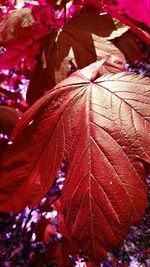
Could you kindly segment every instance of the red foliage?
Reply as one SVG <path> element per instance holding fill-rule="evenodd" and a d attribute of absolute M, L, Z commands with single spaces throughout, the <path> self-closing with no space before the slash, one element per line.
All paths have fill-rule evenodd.
<path fill-rule="evenodd" d="M 23 115 L 21 121 L 17 123 L 20 115 L 16 101 L 18 97 L 17 93 L 0 88 L 0 95 L 11 99 L 9 107 L 1 106 L 0 124 L 2 133 L 10 136 L 15 124 L 17 124 L 11 137 L 13 144 L 9 145 L 2 139 L 0 198 L 0 211 L 16 212 L 23 209 L 27 206 L 32 207 L 38 203 L 52 185 L 62 162 L 65 161 L 67 166 L 67 175 L 61 197 L 62 208 L 59 201 L 55 202 L 55 208 L 59 213 L 59 230 L 64 236 L 60 244 L 53 242 L 48 249 L 54 252 L 45 256 L 46 263 L 53 259 L 61 266 L 65 266 L 68 254 L 70 250 L 76 251 L 76 242 L 70 240 L 77 240 L 79 246 L 97 265 L 105 257 L 107 252 L 120 244 L 125 237 L 131 225 L 138 223 L 142 217 L 147 203 L 145 177 L 149 169 L 150 157 L 150 142 L 149 138 L 150 124 L 150 79 L 124 72 L 125 57 L 132 61 L 141 59 L 142 57 L 135 35 L 150 44 L 148 27 L 150 23 L 146 8 L 147 2 L 140 9 L 140 2 L 123 0 L 113 1 L 84 1 L 62 1 L 57 4 L 53 1 L 47 6 L 45 1 L 39 1 L 42 6 L 36 6 L 26 12 L 24 8 L 17 18 L 10 13 L 0 26 L 2 36 L 0 42 L 7 47 L 0 59 L 1 68 L 15 67 L 24 65 L 28 70 L 33 70 L 31 82 L 27 94 L 27 101 L 31 106 Z M 50 236 L 56 232 L 56 228 L 42 217 L 37 228 L 37 238 L 47 244 Z M 128 26 L 117 24 L 112 17 L 117 18 Z M 20 80 L 14 79 L 12 87 L 18 87 Z M 27 106 L 23 98 L 19 95 L 21 106 Z M 21 14 L 27 15 L 27 25 Z M 44 95 L 45 91 L 56 85 L 56 86 Z M 98 14 L 102 11 L 106 11 L 110 14 Z M 14 25 L 11 31 L 10 22 Z M 78 13 L 72 16 L 72 12 Z M 141 25 L 139 21 L 147 25 Z M 76 69 L 78 70 L 70 75 Z M 36 259 L 38 263 L 38 254 Z"/>
<path fill-rule="evenodd" d="M 149 112 L 147 108 L 149 104 L 149 80 L 133 74 L 124 73 L 100 75 L 104 73 L 105 62 L 103 60 L 76 72 L 57 86 L 53 91 L 47 94 L 33 105 L 25 114 L 14 132 L 14 143 L 7 149 L 2 161 L 1 190 L 0 200 L 1 204 L 0 210 L 17 211 L 27 206 L 33 207 L 48 190 L 53 182 L 62 160 L 67 160 L 68 172 L 62 196 L 63 212 L 65 216 L 65 223 L 71 237 L 77 239 L 81 248 L 97 263 L 105 256 L 107 251 L 120 244 L 127 233 L 130 225 L 136 223 L 142 218 L 144 209 L 146 205 L 146 186 L 144 182 L 144 171 L 143 162 L 150 162 L 149 154 L 150 144 L 148 137 L 149 127 Z"/>
<path fill-rule="evenodd" d="M 13 128 L 14 130 L 15 125 L 19 120 L 20 118 L 21 120 L 21 112 L 18 111 L 9 107 L 5 106 L 2 106 L 1 104 L 0 109 L 0 132 L 2 132 L 2 133 L 7 135 L 10 136 L 10 133 L 11 135 Z"/>
<path fill-rule="evenodd" d="M 128 14 L 133 18 L 140 22 L 142 22 L 149 26 L 150 26 L 150 18 L 149 13 L 150 15 L 150 9 L 149 0 L 143 0 L 145 1 L 137 0 L 131 0 L 133 1 L 127 0 L 118 0 L 116 1 L 120 4 L 121 8 L 123 8 L 127 14 Z"/>
<path fill-rule="evenodd" d="M 34 69 L 33 68 L 36 62 L 36 57 L 39 52 L 40 52 L 40 48 L 44 42 L 44 41 L 43 37 L 49 34 L 53 31 L 56 26 L 54 20 L 55 22 L 55 17 L 54 17 L 52 8 L 49 6 L 43 7 L 35 6 L 32 10 L 32 14 L 34 21 L 31 25 L 23 26 L 16 28 L 15 38 L 8 40 L 8 44 L 6 46 L 7 50 L 6 51 L 0 58 L 0 64 L 2 69 L 6 69 L 13 68 L 20 63 L 25 60 L 24 64 L 25 64 L 26 68 Z M 7 31 L 6 30 L 5 28 L 6 27 L 2 28 L 2 33 Z M 7 36 L 11 30 L 8 29 Z M 10 22 L 11 24 L 11 18 L 10 20 L 9 24 Z M 4 39 L 6 39 L 5 35 Z M 2 40 L 1 42 L 3 42 L 3 39 Z"/>
<path fill-rule="evenodd" d="M 122 9 L 120 5 L 117 5 L 116 1 L 108 0 L 103 0 L 104 8 L 105 11 L 109 13 L 112 17 L 116 18 L 124 24 L 129 26 L 131 30 L 132 31 L 142 40 L 145 42 L 150 43 L 150 40 L 149 29 L 146 28 L 148 27 L 144 27 L 144 30 L 143 27 L 145 25 L 140 25 L 138 21 L 134 20 L 133 19 L 133 18 L 127 15 L 128 11 L 127 14 L 124 9 L 122 12 Z M 131 12 L 134 13 L 133 9 L 134 8 L 130 8 Z M 137 13 L 137 7 L 140 8 L 139 7 L 139 4 L 134 10 L 136 10 Z M 136 2 L 137 1 L 131 1 L 135 3 L 133 4 L 136 5 Z M 138 13 L 139 15 L 141 11 L 138 9 Z M 142 22 L 142 17 L 141 20 Z M 132 6 L 131 4 L 130 6 Z"/>

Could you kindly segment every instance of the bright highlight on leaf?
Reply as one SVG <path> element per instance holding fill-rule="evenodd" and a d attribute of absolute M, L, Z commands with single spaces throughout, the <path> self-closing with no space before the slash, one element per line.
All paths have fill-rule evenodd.
<path fill-rule="evenodd" d="M 19 211 L 27 206 L 31 207 L 38 203 L 51 186 L 62 161 L 66 161 L 67 167 L 67 175 L 62 194 L 62 203 L 66 226 L 70 236 L 78 241 L 79 245 L 93 260 L 97 265 L 105 257 L 107 252 L 120 244 L 125 237 L 130 226 L 139 222 L 142 217 L 147 202 L 144 165 L 150 163 L 150 113 L 149 109 L 150 101 L 150 79 L 133 74 L 129 74 L 125 72 L 117 73 L 110 61 L 102 60 L 74 73 L 35 103 L 25 114 L 13 133 L 14 143 L 7 149 L 2 161 L 0 207 L 0 211 Z M 103 74 L 106 66 L 116 73 Z"/>

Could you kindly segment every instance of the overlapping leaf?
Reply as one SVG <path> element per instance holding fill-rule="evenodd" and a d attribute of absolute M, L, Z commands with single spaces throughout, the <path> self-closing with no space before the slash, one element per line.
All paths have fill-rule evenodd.
<path fill-rule="evenodd" d="M 113 61 L 119 61 L 123 64 L 125 59 L 123 55 L 124 54 L 129 61 L 140 60 L 142 56 L 136 38 L 133 33 L 129 31 L 129 27 L 121 24 L 118 20 L 114 20 L 108 15 L 98 15 L 96 9 L 83 8 L 75 17 L 70 20 L 60 32 L 56 33 L 53 37 L 51 36 L 46 41 L 46 46 L 44 54 L 45 58 L 44 69 L 42 65 L 42 61 L 39 61 L 33 72 L 27 95 L 27 100 L 29 104 L 33 104 L 36 99 L 46 91 L 51 88 L 64 79 L 72 72 L 79 68 L 82 68 L 89 64 L 107 56 L 114 55 Z M 115 46 L 110 42 L 107 41 L 110 40 L 115 44 Z M 37 76 L 39 81 L 37 86 Z M 122 55 L 120 51 L 124 53 Z"/>
<path fill-rule="evenodd" d="M 28 87 L 26 98 L 29 105 L 29 106 L 31 105 L 45 93 L 45 92 L 49 90 L 46 88 L 46 84 L 48 79 L 48 75 L 47 70 L 46 68 L 43 68 L 43 63 L 41 59 L 39 58 L 37 61 L 37 63 L 33 71 L 31 76 L 31 80 Z"/>
<path fill-rule="evenodd" d="M 21 112 L 18 111 L 12 108 L 5 106 L 1 105 L 0 108 L 0 133 L 4 134 L 5 136 L 5 134 L 9 136 L 10 136 L 11 133 L 14 128 L 16 123 L 21 119 Z"/>
<path fill-rule="evenodd" d="M 46 56 L 48 72 L 49 81 L 49 85 L 52 87 L 67 77 L 71 70 L 71 61 L 77 69 L 82 68 L 96 61 L 104 58 L 109 55 L 113 55 L 116 56 L 116 60 L 124 62 L 125 59 L 122 53 L 112 43 L 108 41 L 106 37 L 110 36 L 113 31 L 117 31 L 113 21 L 109 15 L 98 15 L 95 10 L 82 9 L 79 14 L 73 17 L 56 36 L 47 43 L 45 52 Z"/>
<path fill-rule="evenodd" d="M 144 176 L 144 163 L 150 164 L 150 114 L 149 110 L 150 100 L 150 79 L 124 72 L 120 73 L 103 75 L 97 78 L 101 73 L 102 61 L 75 73 L 61 83 L 52 91 L 48 93 L 35 103 L 25 114 L 22 120 L 14 132 L 15 140 L 11 147 L 7 150 L 2 162 L 0 205 L 0 211 L 18 211 L 27 205 L 31 207 L 39 201 L 52 184 L 62 160 L 65 160 L 68 167 L 67 175 L 62 195 L 63 212 L 65 216 L 65 224 L 71 237 L 77 239 L 81 248 L 98 264 L 106 254 L 110 250 L 115 246 L 119 245 L 126 235 L 130 225 L 137 223 L 142 218 L 147 201 L 146 194 L 147 189 Z"/>
<path fill-rule="evenodd" d="M 139 44 L 138 43 L 136 35 L 131 32 L 130 27 L 120 23 L 120 21 L 116 19 L 113 19 L 114 24 L 116 28 L 116 30 L 112 31 L 112 33 L 107 38 L 107 39 L 112 41 L 115 45 L 124 55 L 126 59 L 131 61 L 132 62 L 138 60 L 142 60 L 142 56 Z"/>
<path fill-rule="evenodd" d="M 103 7 L 105 11 L 109 13 L 112 17 L 117 19 L 121 21 L 123 24 L 128 25 L 133 33 L 135 33 L 139 38 L 145 42 L 150 43 L 150 38 L 149 31 L 147 28 L 147 26 L 142 25 L 142 24 L 140 25 L 139 21 L 144 21 L 142 20 L 143 16 L 142 13 L 146 13 L 147 11 L 143 5 L 141 9 L 139 8 L 141 4 L 139 0 L 135 9 L 132 8 L 136 5 L 136 1 L 132 1 L 132 4 L 131 6 L 128 0 L 126 1 L 118 0 L 118 2 L 128 2 L 128 3 L 130 7 L 126 9 L 123 9 L 119 4 L 118 6 L 116 0 L 115 1 L 103 0 Z M 135 18 L 137 16 L 138 21 L 132 19 Z M 129 15 L 130 12 L 131 18 Z M 143 26 L 144 26 L 144 30 L 143 31 Z M 147 17 L 146 15 L 146 19 L 147 21 Z"/>
<path fill-rule="evenodd" d="M 113 40 L 113 42 L 124 55 L 128 61 L 129 59 L 130 61 L 131 62 L 138 61 L 142 60 L 142 56 L 140 47 L 138 43 L 137 38 L 135 34 L 133 34 L 131 30 L 126 31 L 123 35 L 118 38 L 118 37 Z"/>
<path fill-rule="evenodd" d="M 114 40 L 113 39 L 121 36 L 125 33 L 130 29 L 130 27 L 120 23 L 120 21 L 116 19 L 113 19 L 114 24 L 116 29 L 113 31 L 112 32 L 108 38 L 106 39 L 110 40 Z"/>

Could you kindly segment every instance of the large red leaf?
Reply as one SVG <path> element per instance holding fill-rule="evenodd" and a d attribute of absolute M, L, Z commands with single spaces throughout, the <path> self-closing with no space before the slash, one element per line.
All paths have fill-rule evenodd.
<path fill-rule="evenodd" d="M 81 136 L 77 135 L 76 144 L 76 148 L 72 156 L 69 160 L 70 164 L 68 168 L 68 173 L 62 197 L 66 227 L 71 235 L 71 237 L 80 240 L 80 245 L 85 252 L 92 257 L 93 261 L 97 262 L 101 260 L 112 247 L 118 245 L 124 238 L 127 233 L 129 225 L 136 223 L 142 218 L 142 211 L 146 204 L 146 189 L 141 177 L 145 177 L 141 159 L 150 162 L 150 141 L 148 137 L 150 128 L 149 124 L 149 116 L 146 111 L 150 103 L 141 97 L 142 92 L 148 94 L 140 90 L 142 82 L 139 78 L 131 75 L 118 74 L 116 75 L 109 75 L 101 78 L 95 82 L 96 84 L 91 92 L 85 92 L 90 95 L 85 99 L 87 105 L 80 115 L 80 125 L 77 125 Z M 133 83 L 133 79 L 136 84 L 134 88 Z"/>
<path fill-rule="evenodd" d="M 103 61 L 91 65 L 75 73 L 58 85 L 53 91 L 48 93 L 39 100 L 25 113 L 14 134 L 15 140 L 11 147 L 6 152 L 2 162 L 0 205 L 0 211 L 18 211 L 27 205 L 31 207 L 36 204 L 51 186 L 61 162 L 65 160 L 68 166 L 68 171 L 62 195 L 63 212 L 65 216 L 65 224 L 71 237 L 77 239 L 81 248 L 98 264 L 110 249 L 120 244 L 127 233 L 130 226 L 140 221 L 143 215 L 147 201 L 146 194 L 147 188 L 145 181 L 144 163 L 150 164 L 150 140 L 149 136 L 150 128 L 150 113 L 149 109 L 150 101 L 150 79 L 124 72 L 104 75 L 96 79 L 101 73 Z"/>

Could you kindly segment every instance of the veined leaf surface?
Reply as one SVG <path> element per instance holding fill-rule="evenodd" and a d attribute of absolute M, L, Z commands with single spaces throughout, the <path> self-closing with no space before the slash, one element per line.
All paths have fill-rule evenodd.
<path fill-rule="evenodd" d="M 150 113 L 149 109 L 150 101 L 150 80 L 134 74 L 122 73 L 100 75 L 104 62 L 100 61 L 76 72 L 57 86 L 34 104 L 23 116 L 14 133 L 14 142 L 3 157 L 1 178 L 0 211 L 17 211 L 22 209 L 27 205 L 31 207 L 39 202 L 52 184 L 62 161 L 65 160 L 68 167 L 67 175 L 62 194 L 62 204 L 66 227 L 71 237 L 77 239 L 79 245 L 93 260 L 97 265 L 105 257 L 107 252 L 121 243 L 125 237 L 130 226 L 140 221 L 147 203 L 144 164 L 150 164 L 150 140 L 149 136 L 150 128 Z"/>

